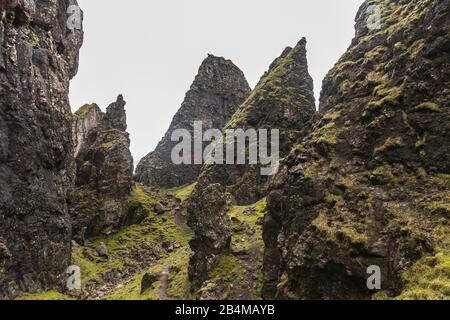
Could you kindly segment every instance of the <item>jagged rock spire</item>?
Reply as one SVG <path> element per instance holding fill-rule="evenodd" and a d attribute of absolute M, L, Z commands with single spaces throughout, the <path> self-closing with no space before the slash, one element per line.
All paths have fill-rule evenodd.
<path fill-rule="evenodd" d="M 258 166 L 244 165 L 213 165 L 204 167 L 195 189 L 189 200 L 188 213 L 188 223 L 195 234 L 191 246 L 194 252 L 190 262 L 189 276 L 196 286 L 200 286 L 219 257 L 230 244 L 231 230 L 231 224 L 227 215 L 230 201 L 241 206 L 255 203 L 266 195 L 268 178 L 261 175 Z M 315 113 L 315 102 L 313 94 L 313 81 L 308 72 L 306 53 L 306 39 L 302 38 L 294 48 L 286 48 L 281 55 L 271 65 L 249 97 L 239 108 L 228 123 L 225 128 L 235 128 L 276 129 L 280 130 L 280 147 L 281 157 L 285 156 L 295 142 L 302 138 L 302 132 L 308 125 Z"/>
<path fill-rule="evenodd" d="M 116 102 L 108 106 L 106 112 L 106 116 L 109 120 L 112 128 L 118 129 L 118 130 L 122 131 L 126 131 L 127 127 L 126 115 L 125 108 L 126 103 L 124 100 L 122 95 L 118 95 Z"/>
<path fill-rule="evenodd" d="M 202 165 L 172 165 L 171 155 L 172 149 L 178 142 L 171 142 L 171 135 L 175 129 L 186 129 L 192 132 L 194 121 L 202 121 L 204 130 L 213 128 L 222 129 L 239 106 L 247 97 L 250 92 L 250 88 L 242 71 L 229 60 L 219 57 L 208 55 L 201 65 L 193 83 L 184 100 L 180 109 L 174 117 L 169 129 L 154 151 L 142 159 L 137 168 L 135 179 L 146 185 L 164 187 L 176 187 L 191 183 L 198 177 Z"/>
<path fill-rule="evenodd" d="M 264 264 L 265 282 L 263 292 L 264 298 L 295 299 L 369 299 L 376 294 L 383 298 L 388 296 L 409 299 L 439 299 L 449 297 L 445 289 L 449 281 L 441 283 L 440 273 L 450 252 L 448 196 L 449 192 L 448 175 L 450 168 L 450 117 L 448 80 L 450 72 L 448 35 L 450 30 L 449 0 L 405 1 L 381 1 L 365 1 L 358 13 L 356 21 L 356 36 L 350 47 L 324 80 L 320 103 L 320 113 L 305 139 L 295 147 L 282 164 L 279 174 L 272 181 L 267 199 L 269 211 L 264 222 L 265 260 Z M 371 265 L 379 268 L 383 293 L 368 288 L 367 280 Z M 378 10 L 380 20 L 379 28 L 368 27 L 368 18 Z M 443 284 L 434 287 L 435 281 Z"/>
<path fill-rule="evenodd" d="M 96 104 L 86 105 L 76 112 L 73 132 L 76 148 L 76 177 L 75 190 L 72 195 L 70 209 L 73 226 L 74 238 L 78 243 L 83 243 L 85 239 L 107 235 L 119 229 L 130 222 L 136 222 L 139 218 L 129 216 L 128 197 L 132 188 L 133 159 L 129 149 L 130 143 L 129 135 L 126 131 L 127 125 L 126 121 L 125 104 L 123 97 L 119 94 L 117 101 L 108 106 L 106 113 L 102 112 Z"/>

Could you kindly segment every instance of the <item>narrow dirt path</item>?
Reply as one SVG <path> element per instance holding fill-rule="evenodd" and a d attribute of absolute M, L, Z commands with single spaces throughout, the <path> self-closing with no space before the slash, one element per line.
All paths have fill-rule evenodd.
<path fill-rule="evenodd" d="M 158 295 L 159 300 L 168 300 L 167 297 L 167 291 L 169 283 L 168 282 L 169 277 L 170 273 L 168 268 L 165 266 L 162 271 L 159 279 L 160 283 L 160 285 Z"/>
<path fill-rule="evenodd" d="M 187 248 L 182 248 L 172 257 L 167 261 L 163 268 L 159 279 L 160 283 L 160 285 L 158 293 L 158 299 L 161 300 L 170 300 L 167 295 L 167 291 L 169 286 L 169 279 L 171 266 L 173 266 L 175 261 L 177 260 L 179 256 L 187 252 Z"/>

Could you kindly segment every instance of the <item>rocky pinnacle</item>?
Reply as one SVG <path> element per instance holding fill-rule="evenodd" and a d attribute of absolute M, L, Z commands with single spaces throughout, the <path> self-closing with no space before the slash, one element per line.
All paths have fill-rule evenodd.
<path fill-rule="evenodd" d="M 188 223 L 195 233 L 194 238 L 191 242 L 191 247 L 194 253 L 190 261 L 189 276 L 196 286 L 200 286 L 223 252 L 229 248 L 231 236 L 231 224 L 227 215 L 230 204 L 245 205 L 253 204 L 265 197 L 267 190 L 268 177 L 261 175 L 257 165 L 205 165 L 194 191 L 188 201 Z M 315 113 L 315 106 L 313 92 L 313 82 L 308 72 L 306 53 L 306 41 L 303 37 L 294 48 L 286 48 L 280 57 L 275 60 L 246 101 L 242 104 L 226 126 L 226 128 L 240 128 L 245 130 L 251 128 L 260 129 L 264 128 L 280 130 L 280 147 L 281 157 L 285 156 L 290 149 L 301 137 Z"/>
<path fill-rule="evenodd" d="M 75 189 L 71 197 L 70 210 L 73 226 L 74 239 L 82 244 L 85 239 L 108 235 L 131 222 L 140 222 L 129 217 L 128 198 L 130 194 L 132 185 L 133 159 L 129 148 L 130 144 L 129 135 L 126 131 L 127 125 L 126 121 L 125 104 L 123 98 L 120 94 L 116 101 L 107 107 L 106 113 L 102 113 L 100 109 L 96 104 L 86 105 L 80 108 L 75 114 L 75 119 L 73 128 L 76 147 L 76 172 Z"/>
<path fill-rule="evenodd" d="M 450 169 L 449 55 L 450 7 L 448 0 L 424 0 L 420 1 L 367 1 L 361 6 L 356 19 L 356 35 L 349 49 L 325 78 L 320 101 L 320 114 L 303 140 L 283 162 L 279 173 L 270 183 L 268 199 L 268 212 L 264 224 L 265 257 L 264 262 L 265 282 L 263 292 L 264 298 L 297 299 L 369 299 L 373 297 L 400 297 L 405 299 L 442 298 L 443 287 L 433 285 L 433 277 L 439 278 L 439 265 L 448 260 L 449 250 L 448 174 Z M 379 269 L 383 293 L 367 286 L 368 272 L 374 266 Z M 370 7 L 377 4 L 382 16 L 380 29 L 369 27 Z M 429 276 L 422 275 L 425 269 Z"/>
<path fill-rule="evenodd" d="M 235 112 L 239 106 L 247 97 L 250 92 L 250 88 L 241 70 L 229 60 L 209 55 L 200 66 L 198 73 L 179 110 L 173 119 L 169 129 L 154 151 L 142 159 L 137 167 L 135 178 L 137 181 L 149 186 L 166 187 L 177 187 L 192 183 L 196 180 L 200 172 L 202 165 L 173 165 L 171 158 L 172 149 L 178 142 L 171 142 L 172 133 L 177 129 L 187 129 L 193 134 L 193 126 L 195 121 L 202 121 L 204 131 L 212 128 L 221 130 Z"/>

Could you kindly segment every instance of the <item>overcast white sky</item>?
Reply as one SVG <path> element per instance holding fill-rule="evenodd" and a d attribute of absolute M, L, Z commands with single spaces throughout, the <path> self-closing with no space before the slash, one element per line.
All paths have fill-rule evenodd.
<path fill-rule="evenodd" d="M 154 148 L 164 134 L 181 103 L 203 60 L 209 53 L 231 59 L 245 74 L 252 89 L 274 59 L 279 56 L 285 47 L 295 45 L 303 36 L 307 37 L 308 45 L 309 70 L 314 80 L 316 99 L 318 99 L 323 78 L 349 46 L 354 34 L 354 20 L 357 10 L 364 0 L 163 0 L 78 0 L 84 14 L 85 41 L 81 51 L 79 73 L 71 83 L 70 101 L 74 111 L 86 103 L 96 102 L 104 110 L 121 92 L 127 102 L 128 131 L 131 135 L 131 147 L 135 163 Z"/>

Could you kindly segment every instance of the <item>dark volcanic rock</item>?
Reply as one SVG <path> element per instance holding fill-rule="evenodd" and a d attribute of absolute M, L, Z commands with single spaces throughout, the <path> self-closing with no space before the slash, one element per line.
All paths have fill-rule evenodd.
<path fill-rule="evenodd" d="M 152 287 L 155 282 L 159 281 L 161 274 L 159 273 L 146 273 L 143 277 L 141 283 L 141 294 L 145 293 L 145 291 L 146 291 Z"/>
<path fill-rule="evenodd" d="M 103 257 L 108 258 L 109 254 L 108 253 L 108 249 L 106 245 L 102 242 L 96 249 L 96 252 L 99 257 Z"/>
<path fill-rule="evenodd" d="M 164 137 L 155 150 L 140 161 L 136 171 L 135 179 L 144 185 L 160 187 L 177 187 L 192 183 L 196 180 L 203 165 L 174 165 L 171 159 L 172 148 L 180 142 L 171 142 L 171 135 L 177 129 L 188 129 L 193 134 L 193 127 L 194 121 L 202 121 L 204 131 L 213 128 L 222 129 L 242 102 L 247 98 L 250 92 L 250 88 L 241 70 L 230 61 L 225 59 L 209 55 L 203 62 L 195 79 L 180 109 L 175 116 L 169 129 Z"/>
<path fill-rule="evenodd" d="M 356 19 L 356 37 L 349 49 L 324 80 L 320 109 L 322 114 L 316 122 L 305 140 L 286 158 L 278 175 L 271 184 L 268 199 L 269 214 L 264 223 L 265 259 L 265 284 L 263 293 L 266 298 L 317 299 L 344 299 L 369 298 L 375 293 L 366 287 L 367 268 L 372 265 L 380 266 L 382 273 L 382 288 L 390 295 L 399 295 L 406 285 L 405 297 L 442 297 L 432 292 L 442 290 L 436 286 L 426 287 L 416 296 L 414 292 L 408 292 L 408 285 L 421 287 L 419 283 L 404 283 L 402 276 L 412 268 L 423 255 L 436 255 L 435 260 L 448 259 L 450 249 L 448 216 L 439 215 L 437 208 L 448 208 L 450 153 L 449 63 L 450 1 L 377 1 L 382 11 L 381 29 L 370 30 L 367 26 L 369 1 L 363 4 Z"/>
<path fill-rule="evenodd" d="M 77 1 L 37 1 L 1 1 L 0 6 L 0 280 L 0 298 L 12 298 L 20 291 L 31 291 L 62 288 L 65 283 L 65 272 L 70 260 L 71 227 L 66 202 L 66 194 L 73 182 L 72 172 L 73 164 L 71 134 L 72 117 L 68 99 L 69 81 L 76 73 L 78 62 L 78 53 L 83 37 L 82 30 L 69 31 L 66 27 L 68 5 Z"/>
<path fill-rule="evenodd" d="M 196 234 L 191 244 L 194 254 L 190 261 L 190 277 L 196 286 L 200 286 L 223 251 L 229 247 L 231 235 L 231 223 L 226 215 L 230 204 L 247 205 L 254 203 L 266 196 L 268 180 L 268 176 L 261 175 L 259 165 L 205 165 L 194 191 L 189 199 L 188 212 L 188 224 Z M 225 129 L 280 129 L 280 157 L 285 156 L 293 145 L 302 137 L 303 131 L 308 125 L 315 113 L 315 106 L 313 92 L 313 82 L 308 72 L 306 53 L 306 40 L 302 39 L 295 48 L 287 48 L 280 57 L 275 60 L 248 99 L 243 103 L 227 125 Z"/>
<path fill-rule="evenodd" d="M 155 205 L 153 209 L 156 214 L 160 215 L 164 214 L 167 210 L 162 204 L 159 203 Z"/>
<path fill-rule="evenodd" d="M 75 119 L 73 129 L 74 133 L 76 166 L 76 187 L 71 198 L 70 212 L 73 222 L 74 239 L 81 243 L 87 238 L 91 238 L 109 234 L 126 224 L 138 221 L 129 221 L 129 209 L 128 198 L 130 194 L 132 185 L 133 161 L 129 147 L 130 143 L 129 135 L 125 130 L 127 129 L 124 99 L 120 95 L 116 102 L 108 107 L 106 113 L 102 113 L 99 107 L 95 104 L 82 106 L 75 114 Z"/>

